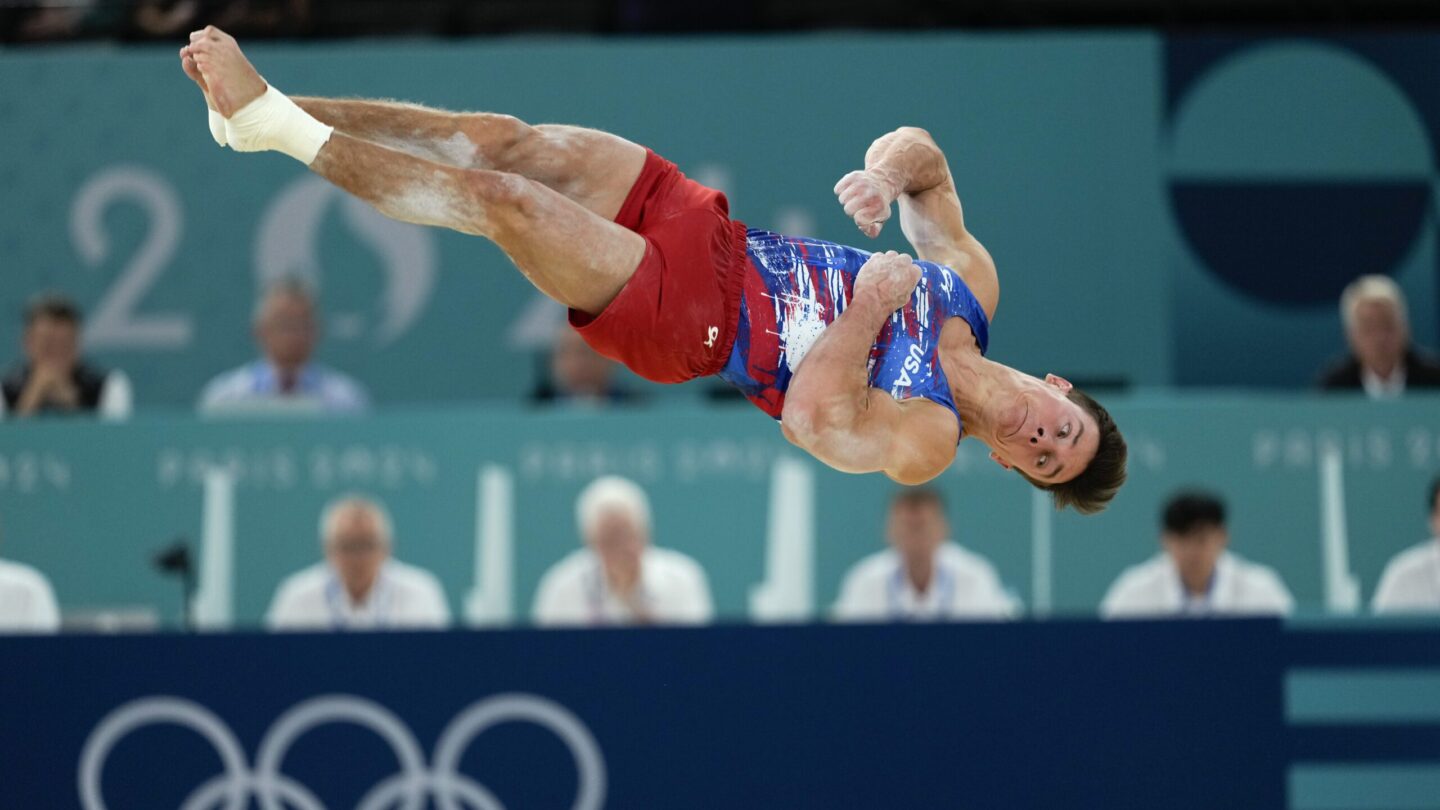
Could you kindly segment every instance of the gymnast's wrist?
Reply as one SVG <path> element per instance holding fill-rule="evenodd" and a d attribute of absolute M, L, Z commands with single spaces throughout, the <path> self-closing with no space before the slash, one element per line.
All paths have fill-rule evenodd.
<path fill-rule="evenodd" d="M 878 165 L 873 168 L 867 170 L 886 199 L 887 204 L 895 201 L 904 193 L 905 184 L 900 172 L 892 167 Z"/>

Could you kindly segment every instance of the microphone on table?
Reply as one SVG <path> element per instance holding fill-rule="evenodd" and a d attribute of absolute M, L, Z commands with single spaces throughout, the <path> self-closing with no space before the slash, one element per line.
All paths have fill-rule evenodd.
<path fill-rule="evenodd" d="M 152 559 L 152 565 L 162 574 L 168 576 L 178 576 L 181 581 L 183 598 L 182 619 L 185 630 L 194 631 L 192 607 L 196 576 L 193 560 L 187 540 L 182 536 L 176 538 L 171 544 L 155 553 Z"/>

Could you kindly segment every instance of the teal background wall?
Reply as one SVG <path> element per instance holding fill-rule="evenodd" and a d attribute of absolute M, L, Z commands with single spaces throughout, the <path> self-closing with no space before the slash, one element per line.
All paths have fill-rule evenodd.
<path fill-rule="evenodd" d="M 743 619 L 750 588 L 763 579 L 770 467 L 778 456 L 794 452 L 767 419 L 749 410 L 675 408 L 606 415 L 455 410 L 319 423 L 140 420 L 131 425 L 15 424 L 0 433 L 0 554 L 46 570 L 66 610 L 112 604 L 150 606 L 169 620 L 178 619 L 178 588 L 150 570 L 149 556 L 176 536 L 199 537 L 205 467 L 220 463 L 237 471 L 235 605 L 240 623 L 258 621 L 281 577 L 318 559 L 317 514 L 328 499 L 348 489 L 370 492 L 389 503 L 397 525 L 397 557 L 436 571 L 456 608 L 475 582 L 476 473 L 483 464 L 501 464 L 515 475 L 515 607 L 526 616 L 542 571 L 577 545 L 573 498 L 592 477 L 611 471 L 630 476 L 648 488 L 655 508 L 655 541 L 691 554 L 707 569 L 720 614 Z M 1278 569 L 1305 612 L 1323 609 L 1317 448 L 1333 442 L 1344 452 L 1352 567 L 1368 600 L 1389 557 L 1426 536 L 1426 486 L 1440 466 L 1440 401 L 1420 399 L 1378 407 L 1366 402 L 1232 397 L 1118 400 L 1111 408 L 1131 443 L 1131 479 L 1109 511 L 1088 519 L 1067 512 L 1054 517 L 1054 606 L 1061 613 L 1092 613 L 1118 572 L 1158 551 L 1156 523 L 1160 502 L 1176 486 L 1203 483 L 1220 491 L 1230 504 L 1233 550 Z M 957 540 L 989 557 L 1023 602 L 1031 603 L 1032 490 L 965 441 L 959 462 L 936 482 L 947 495 Z M 849 565 L 882 545 L 885 504 L 894 488 L 881 476 L 840 475 L 811 462 L 816 470 L 816 609 L 829 606 Z"/>
<path fill-rule="evenodd" d="M 256 45 L 253 60 L 270 80 L 290 93 L 395 97 L 460 109 L 483 109 L 609 129 L 657 149 L 695 176 L 729 191 L 736 216 L 753 224 L 863 244 L 829 193 L 837 177 L 858 166 L 871 139 L 901 123 L 926 125 L 947 150 L 972 227 L 998 259 L 1004 292 L 994 331 L 993 356 L 1034 372 L 1057 371 L 1076 378 L 1119 377 L 1141 384 L 1304 385 L 1340 344 L 1332 287 L 1358 272 L 1394 272 L 1410 294 L 1417 337 L 1431 343 L 1436 335 L 1430 132 L 1437 92 L 1413 77 L 1433 76 L 1438 50 L 1427 37 L 1375 37 L 1362 41 L 1168 39 L 1142 33 L 786 37 L 742 39 Z M 304 274 L 322 286 L 328 322 L 322 358 L 368 382 L 382 406 L 515 396 L 533 383 L 526 327 L 553 317 L 501 254 L 482 240 L 390 223 L 324 185 L 284 157 L 221 152 L 206 135 L 201 102 L 168 48 L 0 50 L 0 345 L 14 345 L 21 301 L 40 287 L 69 290 L 89 311 L 91 353 L 132 373 L 141 409 L 188 409 L 205 379 L 252 356 L 249 321 L 256 286 L 271 275 Z M 1399 201 L 1357 209 L 1325 178 L 1402 186 Z M 1222 191 L 1240 180 L 1240 205 L 1179 196 L 1195 186 Z M 1298 182 L 1300 191 L 1267 208 L 1266 183 Z M 897 227 L 871 246 L 904 249 Z"/>
<path fill-rule="evenodd" d="M 241 465 L 238 615 L 258 618 L 277 578 L 315 557 L 314 516 L 341 489 L 373 490 L 391 502 L 401 527 L 400 555 L 439 571 L 456 603 L 470 586 L 475 468 L 488 459 L 516 469 L 522 515 L 517 593 L 524 609 L 540 571 L 575 543 L 568 505 L 590 474 L 617 469 L 655 489 L 661 540 L 695 554 L 711 571 L 722 611 L 737 616 L 760 573 L 768 464 L 788 447 L 755 412 L 687 409 L 706 384 L 651 390 L 668 407 L 605 418 L 465 406 L 474 399 L 514 400 L 534 384 L 533 341 L 557 315 L 484 240 L 389 222 L 276 155 L 239 155 L 216 148 L 205 130 L 203 105 L 168 48 L 0 50 L 0 346 L 17 346 L 23 299 L 43 287 L 68 290 L 87 308 L 89 352 L 132 375 L 140 416 L 133 425 L 8 425 L 0 435 L 0 552 L 52 570 L 66 605 L 140 603 L 175 613 L 172 590 L 148 572 L 144 555 L 178 533 L 195 536 L 201 512 L 196 470 L 217 459 Z M 1304 386 L 1340 344 L 1335 292 L 1357 272 L 1391 272 L 1407 289 L 1417 338 L 1435 339 L 1434 140 L 1440 114 L 1436 37 L 1421 34 L 1333 38 L 1177 37 L 1135 33 L 835 36 L 750 39 L 564 40 L 256 45 L 251 56 L 271 82 L 291 93 L 388 97 L 602 127 L 649 145 L 731 195 L 735 216 L 756 225 L 862 243 L 829 194 L 874 137 L 902 123 L 927 126 L 947 150 L 971 226 L 996 256 L 1004 288 L 991 356 L 1031 372 L 1128 379 L 1147 388 L 1181 385 Z M 1088 613 L 1118 570 L 1152 552 L 1157 499 L 1181 482 L 1210 482 L 1233 500 L 1237 550 L 1280 568 L 1305 606 L 1321 603 L 1315 442 L 1330 436 L 1344 443 L 1349 464 L 1355 565 L 1368 595 L 1386 558 L 1422 534 L 1422 485 L 1440 464 L 1434 400 L 1380 407 L 1273 397 L 1144 397 L 1117 406 L 1134 454 L 1131 485 L 1103 518 L 1057 518 L 1056 607 Z M 321 358 L 361 378 L 391 414 L 360 423 L 201 423 L 182 418 L 206 379 L 253 356 L 248 326 L 256 290 L 267 277 L 299 273 L 320 285 L 328 321 Z M 1030 492 L 969 449 L 947 477 L 960 539 L 992 557 L 1023 600 L 1029 601 Z M 817 603 L 828 603 L 844 567 L 877 545 L 887 484 L 822 471 Z M 873 247 L 905 248 L 893 226 Z"/>

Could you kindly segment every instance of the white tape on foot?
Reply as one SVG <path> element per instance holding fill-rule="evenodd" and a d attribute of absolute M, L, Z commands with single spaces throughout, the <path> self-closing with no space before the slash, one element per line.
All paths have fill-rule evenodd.
<path fill-rule="evenodd" d="M 272 86 L 268 86 L 264 93 L 227 119 L 225 123 L 226 138 L 231 149 L 243 152 L 266 151 L 279 151 L 309 166 L 333 132 L 333 128 L 312 117 L 286 96 Z"/>

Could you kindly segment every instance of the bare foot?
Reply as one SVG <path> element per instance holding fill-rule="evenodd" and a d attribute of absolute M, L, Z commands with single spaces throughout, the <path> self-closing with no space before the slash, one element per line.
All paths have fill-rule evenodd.
<path fill-rule="evenodd" d="M 201 31 L 193 32 L 188 50 L 203 80 L 214 109 L 227 119 L 265 92 L 268 86 L 241 51 L 236 40 L 213 26 L 208 26 Z"/>
<path fill-rule="evenodd" d="M 193 80 L 202 91 L 208 108 L 212 110 L 216 109 L 215 104 L 209 92 L 208 86 L 195 61 L 194 56 L 190 53 L 189 46 L 184 46 L 179 52 L 181 60 L 182 68 L 186 75 Z"/>

